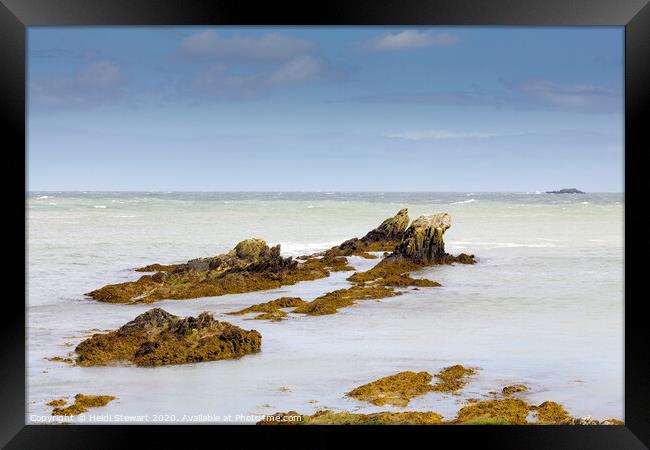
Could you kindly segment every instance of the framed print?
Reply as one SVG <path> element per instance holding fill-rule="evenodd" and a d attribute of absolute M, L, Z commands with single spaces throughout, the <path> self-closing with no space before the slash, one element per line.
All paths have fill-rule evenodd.
<path fill-rule="evenodd" d="M 8 261 L 9 311 L 3 331 L 2 442 L 8 448 L 116 448 L 141 435 L 165 447 L 203 433 L 226 432 L 243 442 L 251 435 L 323 445 L 350 432 L 401 442 L 413 433 L 424 439 L 467 439 L 499 448 L 646 448 L 648 441 L 646 336 L 639 295 L 629 295 L 641 279 L 631 274 L 644 252 L 625 244 L 644 241 L 633 213 L 643 205 L 640 154 L 648 144 L 642 114 L 648 110 L 648 7 L 646 1 L 604 2 L 455 1 L 331 2 L 322 5 L 246 4 L 231 2 L 1 1 L 2 111 L 5 127 L 8 204 L 24 210 L 24 223 L 8 225 L 10 241 L 25 242 Z"/>

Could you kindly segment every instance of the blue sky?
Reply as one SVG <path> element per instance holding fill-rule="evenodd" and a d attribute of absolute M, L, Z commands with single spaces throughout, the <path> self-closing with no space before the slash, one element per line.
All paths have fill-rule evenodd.
<path fill-rule="evenodd" d="M 33 190 L 339 191 L 531 191 L 574 186 L 587 191 L 623 191 L 623 27 L 568 28 L 460 27 L 77 27 L 28 29 L 28 189 Z"/>

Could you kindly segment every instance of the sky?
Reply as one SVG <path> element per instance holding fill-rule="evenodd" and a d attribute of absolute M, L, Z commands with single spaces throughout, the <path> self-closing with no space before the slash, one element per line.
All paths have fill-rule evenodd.
<path fill-rule="evenodd" d="M 624 99 L 624 32 L 622 27 L 221 27 L 33 27 L 28 29 L 28 124 L 27 175 L 29 191 L 455 191 L 540 191 L 569 187 L 595 192 L 623 192 Z"/>

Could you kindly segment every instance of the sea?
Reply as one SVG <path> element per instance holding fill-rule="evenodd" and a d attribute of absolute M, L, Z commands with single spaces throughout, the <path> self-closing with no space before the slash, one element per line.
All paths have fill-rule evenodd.
<path fill-rule="evenodd" d="M 488 399 L 508 384 L 525 384 L 529 390 L 519 396 L 533 405 L 548 400 L 561 403 L 572 416 L 624 419 L 624 358 L 623 235 L 624 193 L 561 194 L 464 192 L 460 193 L 220 192 L 29 192 L 26 196 L 27 267 L 26 306 L 27 377 L 26 420 L 29 424 L 55 423 L 56 419 L 82 423 L 231 423 L 252 424 L 268 413 L 292 411 L 307 415 L 323 409 L 364 413 L 383 411 L 434 411 L 451 420 L 468 399 Z M 83 294 L 106 284 L 138 279 L 133 269 L 151 263 L 171 264 L 226 252 L 242 240 L 255 237 L 280 246 L 283 256 L 296 256 L 321 251 L 352 237 L 360 237 L 405 206 L 412 220 L 423 214 L 449 212 L 453 223 L 444 236 L 447 252 L 475 254 L 476 265 L 434 266 L 417 272 L 412 276 L 439 281 L 442 287 L 405 291 L 404 295 L 373 301 L 361 301 L 332 315 L 314 317 L 292 314 L 281 322 L 250 320 L 251 316 L 229 316 L 224 314 L 283 296 L 297 296 L 309 301 L 327 292 L 349 286 L 349 272 L 336 272 L 329 277 L 266 291 L 188 300 L 164 300 L 148 305 L 107 304 L 92 300 Z M 82 367 L 47 360 L 52 357 L 69 357 L 75 346 L 91 334 L 115 329 L 154 306 L 183 317 L 210 310 L 216 318 L 262 333 L 262 351 L 239 359 L 150 368 L 130 366 Z M 455 363 L 478 368 L 478 374 L 457 394 L 431 392 L 412 400 L 407 407 L 375 406 L 345 396 L 352 388 L 401 371 L 426 371 L 432 374 Z M 64 398 L 72 401 L 76 393 L 116 396 L 108 405 L 68 419 L 51 416 L 50 400 Z M 367 270 L 379 261 L 353 257 L 349 261 L 356 270 Z"/>

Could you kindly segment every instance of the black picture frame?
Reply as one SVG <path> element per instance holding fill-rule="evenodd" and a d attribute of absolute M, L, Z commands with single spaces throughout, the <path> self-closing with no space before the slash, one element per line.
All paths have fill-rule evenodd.
<path fill-rule="evenodd" d="M 11 192 L 11 206 L 25 213 L 26 172 L 26 27 L 37 26 L 146 25 L 488 25 L 511 26 L 588 26 L 611 25 L 625 26 L 625 237 L 627 242 L 647 244 L 647 234 L 640 232 L 644 222 L 633 219 L 633 211 L 643 208 L 643 167 L 637 160 L 650 147 L 643 120 L 650 105 L 650 7 L 647 0 L 337 0 L 295 3 L 274 1 L 252 3 L 239 0 L 186 1 L 123 0 L 0 0 L 0 120 L 6 145 L 3 152 L 5 192 Z M 644 251 L 636 249 L 625 253 L 625 426 L 413 427 L 354 427 L 354 432 L 388 441 L 404 442 L 414 432 L 433 445 L 441 444 L 441 438 L 457 442 L 474 441 L 483 447 L 529 449 L 544 448 L 641 449 L 650 443 L 650 421 L 647 379 L 649 374 L 648 339 L 643 311 L 644 295 L 634 296 L 642 281 L 631 273 L 631 267 L 641 267 Z M 25 350 L 26 346 L 25 305 L 17 292 L 4 297 L 5 319 L 0 328 L 2 349 L 0 443 L 8 448 L 116 448 L 135 443 L 136 434 L 146 434 L 147 447 L 170 448 L 175 441 L 189 443 L 189 439 L 206 438 L 219 445 L 226 431 L 236 433 L 247 445 L 251 436 L 263 434 L 281 435 L 276 442 L 285 446 L 289 439 L 300 446 L 323 447 L 336 432 L 339 442 L 342 437 L 340 427 L 220 427 L 217 432 L 210 426 L 51 426 L 25 425 Z M 4 273 L 15 287 L 25 286 L 26 254 L 26 221 L 16 220 L 12 213 L 4 222 L 7 241 L 14 243 L 14 254 L 3 258 Z"/>

